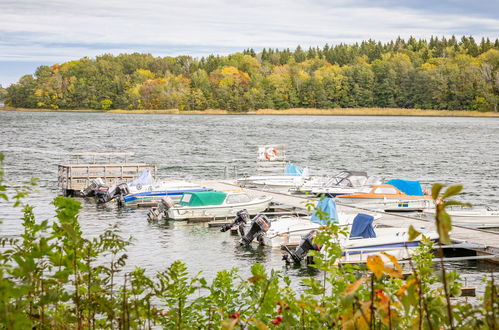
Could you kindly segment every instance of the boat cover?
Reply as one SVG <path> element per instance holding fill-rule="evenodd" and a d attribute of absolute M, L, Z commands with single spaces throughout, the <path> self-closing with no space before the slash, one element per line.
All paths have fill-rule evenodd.
<path fill-rule="evenodd" d="M 144 170 L 135 180 L 134 179 L 130 185 L 131 186 L 135 186 L 139 185 L 143 186 L 148 185 L 152 185 L 154 182 L 154 180 L 150 171 L 151 170 Z"/>
<path fill-rule="evenodd" d="M 424 196 L 423 192 L 422 191 L 421 185 L 419 181 L 412 181 L 396 179 L 395 179 L 385 182 L 385 184 L 389 184 L 394 186 L 406 194 L 412 196 Z"/>
<path fill-rule="evenodd" d="M 224 201 L 227 195 L 225 192 L 213 191 L 204 191 L 202 192 L 192 192 L 184 193 L 179 203 L 180 205 L 187 206 L 198 206 L 217 205 L 221 205 Z"/>
<path fill-rule="evenodd" d="M 286 166 L 285 171 L 285 175 L 288 176 L 301 176 L 302 174 L 302 170 L 298 166 L 291 163 L 288 163 Z"/>
<path fill-rule="evenodd" d="M 353 221 L 352 227 L 351 229 L 350 238 L 375 238 L 376 236 L 372 223 L 373 223 L 374 217 L 370 215 L 360 213 L 356 215 Z"/>
<path fill-rule="evenodd" d="M 322 225 L 326 225 L 327 222 L 338 222 L 338 215 L 336 207 L 336 202 L 331 198 L 326 198 L 319 200 L 311 217 L 311 221 L 318 224 Z M 322 214 L 322 219 L 321 217 Z"/>

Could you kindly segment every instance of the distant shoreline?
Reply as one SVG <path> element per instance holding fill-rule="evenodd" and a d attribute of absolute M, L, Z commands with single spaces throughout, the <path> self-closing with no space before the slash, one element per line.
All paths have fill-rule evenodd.
<path fill-rule="evenodd" d="M 468 111 L 454 110 L 456 111 L 444 110 L 403 109 L 401 108 L 343 108 L 327 109 L 305 108 L 297 108 L 281 110 L 269 109 L 262 109 L 246 112 L 238 112 L 216 109 L 181 111 L 177 109 L 157 110 L 123 110 L 119 109 L 103 111 L 105 110 L 82 109 L 74 110 L 32 109 L 5 107 L 0 107 L 0 111 L 42 112 L 60 112 L 79 113 L 83 112 L 94 113 L 135 114 L 159 114 L 214 115 L 300 115 L 323 116 L 411 116 L 422 117 L 426 116 L 435 117 L 499 117 L 499 112 L 490 112 Z"/>

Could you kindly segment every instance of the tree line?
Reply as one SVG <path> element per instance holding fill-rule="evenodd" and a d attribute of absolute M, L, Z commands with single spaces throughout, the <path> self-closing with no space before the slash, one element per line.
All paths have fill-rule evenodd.
<path fill-rule="evenodd" d="M 4 89 L 0 83 L 0 102 L 3 102 L 7 94 L 7 90 L 5 88 Z"/>
<path fill-rule="evenodd" d="M 294 50 L 264 49 L 258 53 L 251 49 L 225 56 L 212 55 L 198 59 L 190 56 L 162 57 L 136 53 L 115 56 L 107 54 L 93 58 L 84 57 L 79 60 L 48 66 L 40 66 L 33 75 L 25 75 L 6 89 L 5 102 L 12 107 L 67 109 L 172 109 L 187 110 L 224 109 L 232 111 L 245 111 L 258 109 L 386 107 L 459 110 L 498 111 L 499 89 L 499 38 L 494 41 L 483 38 L 479 43 L 472 37 L 453 38 L 432 37 L 428 40 L 411 38 L 382 43 L 370 40 L 348 45 L 344 44 L 304 49 L 299 46 Z"/>

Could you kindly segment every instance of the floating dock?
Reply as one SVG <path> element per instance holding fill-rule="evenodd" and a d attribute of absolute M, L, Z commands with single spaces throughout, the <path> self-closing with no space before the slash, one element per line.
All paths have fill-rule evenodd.
<path fill-rule="evenodd" d="M 139 175 L 142 171 L 147 170 L 151 171 L 153 178 L 156 178 L 156 165 L 140 163 L 128 163 L 128 157 L 135 155 L 132 153 L 73 153 L 71 159 L 67 163 L 58 165 L 58 187 L 61 189 L 64 196 L 78 196 L 82 190 L 89 186 L 92 180 L 100 178 L 104 180 L 107 185 L 115 185 L 121 183 L 129 183 Z"/>
<path fill-rule="evenodd" d="M 499 263 L 499 232 L 495 232 L 455 225 L 452 226 L 451 238 L 454 243 L 449 250 L 465 250 L 479 257 L 478 259 L 486 259 L 494 262 Z M 401 214 L 388 213 L 381 211 L 376 211 L 350 206 L 344 205 L 337 203 L 338 211 L 345 213 L 357 213 L 361 212 L 373 215 L 382 215 L 382 218 L 376 220 L 376 223 L 383 226 L 396 227 L 407 227 L 412 224 L 415 228 L 424 227 L 431 230 L 436 230 L 433 222 Z M 274 203 L 292 206 L 297 209 L 307 210 L 307 204 L 315 205 L 315 200 L 309 197 L 302 195 L 293 195 L 273 191 L 250 188 L 239 188 L 256 196 L 271 196 Z M 199 181 L 196 182 L 216 190 L 233 190 L 238 186 L 232 181 Z"/>

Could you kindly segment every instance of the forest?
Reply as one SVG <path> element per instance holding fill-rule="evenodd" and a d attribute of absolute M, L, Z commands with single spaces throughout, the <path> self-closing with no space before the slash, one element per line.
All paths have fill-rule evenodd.
<path fill-rule="evenodd" d="M 214 55 L 198 58 L 189 56 L 161 57 L 140 53 L 114 55 L 106 54 L 92 58 L 85 57 L 64 63 L 38 67 L 35 73 L 26 75 L 4 90 L 6 106 L 22 108 L 65 109 L 167 109 L 192 110 L 221 109 L 238 112 L 260 109 L 315 108 L 401 108 L 490 111 L 498 111 L 499 91 L 499 39 L 493 40 L 482 38 L 479 43 L 472 37 L 452 38 L 432 37 L 428 40 L 411 38 L 405 40 L 401 38 L 385 43 L 370 40 L 349 45 L 343 44 L 304 49 L 299 46 L 294 50 L 265 48 L 260 52 L 249 49 L 225 56 Z"/>

